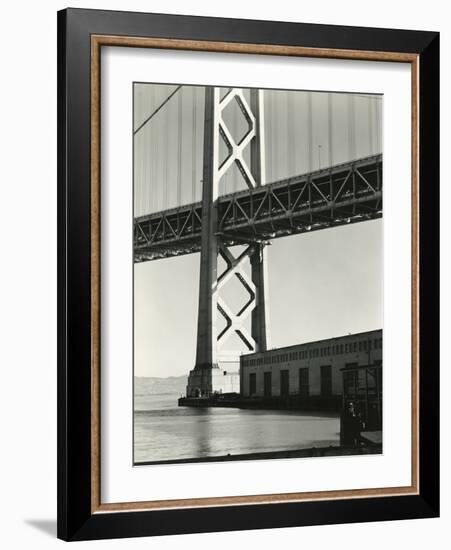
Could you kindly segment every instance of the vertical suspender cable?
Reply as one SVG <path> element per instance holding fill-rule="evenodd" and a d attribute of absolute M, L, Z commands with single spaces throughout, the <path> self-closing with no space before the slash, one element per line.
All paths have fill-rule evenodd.
<path fill-rule="evenodd" d="M 348 97 L 348 152 L 349 160 L 354 160 L 356 157 L 355 131 L 355 98 L 353 94 L 349 94 Z"/>
<path fill-rule="evenodd" d="M 196 198 L 196 187 L 197 165 L 197 94 L 197 88 L 193 86 L 192 119 L 192 202 L 195 202 Z"/>
<path fill-rule="evenodd" d="M 143 141 L 134 139 L 133 141 L 134 153 L 134 198 L 134 204 L 135 210 L 134 215 L 137 216 L 141 214 L 145 208 L 143 193 L 143 188 L 147 187 L 144 175 L 146 156 L 150 157 L 145 147 L 143 148 Z M 146 100 L 148 96 L 141 93 L 141 87 L 139 84 L 135 84 L 134 89 L 134 120 L 139 121 L 142 115 L 143 109 L 146 105 Z M 139 159 L 139 163 L 135 161 Z"/>
<path fill-rule="evenodd" d="M 164 99 L 157 109 L 153 109 L 155 100 L 161 93 L 160 87 L 146 85 L 142 90 L 135 88 L 133 99 L 134 118 L 140 118 L 141 112 L 148 102 L 151 113 L 138 127 L 133 129 L 133 134 L 135 138 L 134 147 L 139 148 L 141 159 L 138 170 L 134 168 L 134 204 L 135 210 L 144 213 L 157 210 L 160 205 L 160 194 L 162 198 L 161 208 L 167 208 L 173 196 L 169 184 L 174 168 L 169 164 L 171 152 L 168 147 L 171 141 L 173 123 L 175 123 L 175 113 L 165 109 L 165 113 L 155 120 L 154 117 L 183 86 L 179 85 Z M 160 158 L 158 151 L 158 144 L 160 135 L 163 140 L 164 151 Z M 153 128 L 149 123 L 154 118 Z M 181 117 L 181 102 L 180 104 L 179 117 Z M 167 91 L 168 86 L 163 86 L 164 91 Z M 178 156 L 181 157 L 181 150 Z"/>
<path fill-rule="evenodd" d="M 153 138 L 154 150 L 153 160 L 154 168 L 154 176 L 152 184 L 153 198 L 152 196 L 153 207 L 153 211 L 157 211 L 159 203 L 159 195 L 158 180 L 160 179 L 159 168 L 160 163 L 159 154 L 159 137 L 160 133 L 159 131 L 160 119 L 156 119 L 155 124 L 153 129 L 153 133 L 154 139 Z M 156 104 L 158 101 L 158 96 L 155 92 L 155 96 Z M 161 89 L 158 87 L 158 91 Z"/>
<path fill-rule="evenodd" d="M 150 211 L 150 198 L 151 188 L 153 184 L 151 171 L 153 160 L 151 150 L 152 137 L 150 132 L 146 132 L 137 139 L 134 139 L 134 145 L 139 147 L 141 159 L 141 172 L 139 180 L 139 197 L 138 202 L 141 213 L 144 214 Z M 151 103 L 153 99 L 153 86 L 142 86 L 143 93 L 141 105 L 145 108 L 152 107 Z"/>
<path fill-rule="evenodd" d="M 287 91 L 287 109 L 286 113 L 287 129 L 288 145 L 287 149 L 289 176 L 295 175 L 295 150 L 294 133 L 293 116 L 294 110 L 293 105 L 294 103 L 293 98 L 293 94 L 296 92 Z"/>
<path fill-rule="evenodd" d="M 377 96 L 377 99 L 375 101 L 375 111 L 376 143 L 376 153 L 382 153 L 382 137 L 381 133 L 382 125 L 382 115 L 381 111 L 382 101 L 382 96 Z"/>
<path fill-rule="evenodd" d="M 274 141 L 273 136 L 272 113 L 272 90 L 267 90 L 264 95 L 265 109 L 265 130 L 266 134 L 265 139 L 266 147 L 269 148 L 267 157 L 268 161 L 267 163 L 268 179 L 269 183 L 273 181 L 273 143 Z"/>
<path fill-rule="evenodd" d="M 142 154 L 142 141 L 133 139 L 134 163 L 133 178 L 134 186 L 133 184 L 134 204 L 134 216 L 139 216 L 142 210 L 142 184 L 145 154 Z M 133 112 L 134 123 L 141 118 L 142 104 L 142 94 L 140 93 L 140 85 L 135 83 L 133 90 L 133 102 L 134 114 Z M 139 164 L 137 161 L 139 158 Z"/>
<path fill-rule="evenodd" d="M 163 186 L 163 208 L 164 210 L 168 208 L 168 184 L 169 186 L 168 177 L 169 151 L 169 124 L 170 120 L 168 107 L 167 104 L 165 110 L 164 108 L 163 123 L 164 151 L 163 168 L 163 176 L 162 180 Z"/>
<path fill-rule="evenodd" d="M 333 140 L 333 95 L 330 93 L 328 93 L 328 165 L 332 167 L 334 163 Z"/>
<path fill-rule="evenodd" d="M 313 169 L 313 124 L 312 101 L 312 93 L 307 91 L 307 142 L 308 164 L 308 172 L 311 172 Z"/>
<path fill-rule="evenodd" d="M 149 168 L 149 174 L 150 178 L 149 185 L 145 184 L 145 197 L 143 197 L 143 206 L 145 202 L 145 210 L 142 214 L 151 212 L 154 205 L 152 203 L 152 197 L 155 193 L 156 179 L 156 140 L 154 129 L 151 126 L 148 130 L 150 138 L 149 149 L 149 156 L 148 160 Z M 150 85 L 149 104 L 149 111 L 153 110 L 155 102 L 155 97 L 156 93 L 154 85 Z"/>
<path fill-rule="evenodd" d="M 293 149 L 294 147 L 294 165 L 295 175 L 299 174 L 303 171 L 300 169 L 300 144 L 302 139 L 300 135 L 302 124 L 300 118 L 302 112 L 300 108 L 299 101 L 302 96 L 299 92 L 293 92 L 293 110 L 292 114 L 294 130 Z"/>
<path fill-rule="evenodd" d="M 274 94 L 274 159 L 273 157 L 274 163 L 274 179 L 280 179 L 280 141 L 282 133 L 280 127 L 282 122 L 281 117 L 281 111 L 280 107 L 281 101 L 280 102 L 282 92 L 276 91 Z"/>
<path fill-rule="evenodd" d="M 374 99 L 371 97 L 366 98 L 367 104 L 367 115 L 368 137 L 368 151 L 369 155 L 374 155 L 374 150 L 373 127 L 373 111 Z"/>
<path fill-rule="evenodd" d="M 178 120 L 178 132 L 177 155 L 177 184 L 176 207 L 181 206 L 181 185 L 182 163 L 182 151 L 183 129 L 183 119 L 182 115 L 183 99 L 183 88 L 180 88 L 179 92 L 177 108 Z"/>

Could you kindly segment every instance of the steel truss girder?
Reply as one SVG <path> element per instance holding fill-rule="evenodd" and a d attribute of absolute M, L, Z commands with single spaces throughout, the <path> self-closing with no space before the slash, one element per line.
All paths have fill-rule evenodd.
<path fill-rule="evenodd" d="M 259 242 L 283 236 L 376 218 L 382 216 L 382 155 L 376 155 L 307 174 L 290 178 L 247 190 L 218 197 L 218 233 L 222 235 L 223 244 L 227 246 L 243 243 Z M 136 262 L 144 261 L 196 252 L 200 250 L 201 222 L 202 203 L 196 203 L 137 218 L 134 225 L 134 249 Z"/>

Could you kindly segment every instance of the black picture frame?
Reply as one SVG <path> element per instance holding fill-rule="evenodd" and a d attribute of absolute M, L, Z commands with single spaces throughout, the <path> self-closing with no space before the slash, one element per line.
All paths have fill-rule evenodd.
<path fill-rule="evenodd" d="M 293 526 L 437 517 L 439 513 L 439 33 L 431 32 L 337 26 L 77 9 L 69 9 L 58 12 L 58 537 L 65 540 L 77 540 L 286 527 Z M 92 337 L 91 318 L 91 106 L 91 35 L 103 35 L 259 44 L 342 50 L 409 53 L 418 55 L 419 67 L 418 95 L 419 105 L 418 135 L 419 155 L 419 370 L 419 491 L 417 495 L 389 496 L 210 507 L 146 510 L 92 513 L 91 372 Z"/>

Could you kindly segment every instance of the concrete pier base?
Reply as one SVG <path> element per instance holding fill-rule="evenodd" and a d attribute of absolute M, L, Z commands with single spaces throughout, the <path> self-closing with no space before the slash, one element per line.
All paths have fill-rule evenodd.
<path fill-rule="evenodd" d="M 235 392 L 239 392 L 240 384 L 239 373 L 225 371 L 216 366 L 211 368 L 201 367 L 197 367 L 191 370 L 189 374 L 186 392 L 186 397 L 209 397 L 216 394 L 221 394 Z"/>

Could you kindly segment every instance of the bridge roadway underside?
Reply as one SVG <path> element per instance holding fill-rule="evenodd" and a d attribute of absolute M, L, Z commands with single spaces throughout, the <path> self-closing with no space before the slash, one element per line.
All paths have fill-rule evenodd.
<path fill-rule="evenodd" d="M 210 206 L 218 209 L 218 222 L 217 233 L 225 246 L 269 241 L 276 238 L 382 217 L 382 155 L 375 155 L 314 172 L 282 180 L 256 188 L 220 196 L 216 205 Z M 181 255 L 200 251 L 201 243 L 202 203 L 198 202 L 134 219 L 134 262 L 140 262 Z"/>

